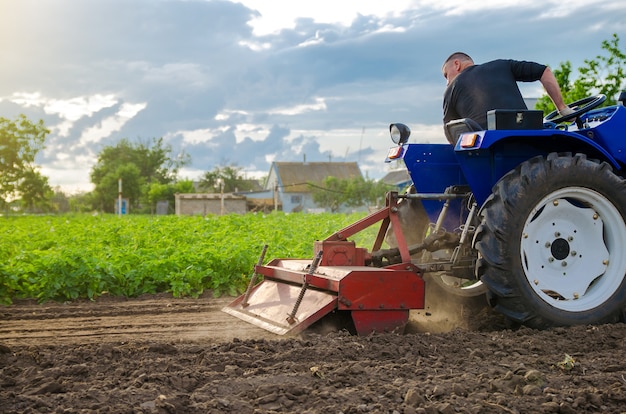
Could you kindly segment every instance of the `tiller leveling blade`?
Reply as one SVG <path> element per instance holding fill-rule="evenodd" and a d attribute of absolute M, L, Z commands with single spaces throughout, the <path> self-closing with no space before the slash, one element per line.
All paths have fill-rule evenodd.
<path fill-rule="evenodd" d="M 334 310 L 350 311 L 358 335 L 365 335 L 375 332 L 388 332 L 403 329 L 408 321 L 410 309 L 424 309 L 424 282 L 418 268 L 412 263 L 397 214 L 397 192 L 387 194 L 386 206 L 380 210 L 314 244 L 315 256 L 314 260 L 298 259 L 274 259 L 262 266 L 267 247 L 264 248 L 246 292 L 221 310 L 225 312 L 276 334 L 297 334 Z M 347 238 L 364 229 L 382 221 L 372 252 L 379 251 L 390 223 L 392 222 L 402 263 L 379 267 L 372 266 L 372 256 L 365 248 L 358 248 Z M 255 285 L 258 275 L 263 276 L 263 280 Z"/>

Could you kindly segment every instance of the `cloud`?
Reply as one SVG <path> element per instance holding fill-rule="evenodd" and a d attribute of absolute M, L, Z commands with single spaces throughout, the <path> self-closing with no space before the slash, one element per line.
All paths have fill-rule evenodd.
<path fill-rule="evenodd" d="M 454 50 L 465 50 L 479 62 L 502 57 L 534 60 L 554 66 L 570 60 L 575 68 L 601 52 L 600 44 L 614 33 L 626 33 L 626 3 L 589 0 L 529 2 L 501 0 L 452 0 L 439 3 L 425 0 L 377 1 L 347 1 L 183 0 L 45 0 L 22 0 L 8 3 L 0 15 L 0 43 L 4 59 L 0 69 L 0 116 L 11 117 L 23 112 L 32 119 L 43 119 L 52 131 L 38 160 L 54 185 L 89 187 L 89 171 L 102 147 L 116 144 L 121 138 L 144 139 L 163 137 L 176 153 L 184 151 L 191 155 L 192 163 L 184 172 L 198 174 L 225 163 L 235 163 L 249 172 L 268 172 L 271 160 L 298 161 L 305 157 L 310 161 L 357 161 L 372 178 L 381 177 L 389 166 L 382 163 L 389 147 L 388 123 L 404 122 L 413 129 L 413 141 L 444 142 L 441 124 L 441 98 L 445 84 L 440 72 L 441 61 Z M 525 94 L 540 94 L 537 85 L 524 85 Z"/>
<path fill-rule="evenodd" d="M 319 24 L 337 24 L 348 27 L 357 15 L 362 14 L 381 16 L 401 13 L 411 6 L 412 0 L 396 0 L 391 11 L 388 3 L 372 0 L 343 0 L 339 2 L 335 0 L 329 0 L 303 1 L 297 2 L 286 0 L 273 0 L 271 3 L 265 0 L 240 0 L 242 4 L 258 12 L 249 23 L 254 29 L 254 34 L 260 36 L 278 32 L 282 29 L 292 29 L 296 28 L 298 20 L 305 16 Z"/>
<path fill-rule="evenodd" d="M 104 96 L 99 94 L 89 97 L 78 97 L 67 100 L 59 100 L 53 99 L 47 102 L 44 108 L 44 112 L 51 114 L 57 114 L 62 118 L 71 121 L 75 121 L 85 116 L 90 116 L 104 108 L 110 107 L 118 103 L 113 94 Z"/>
<path fill-rule="evenodd" d="M 324 98 L 314 97 L 314 103 L 306 104 L 301 104 L 297 105 L 287 108 L 282 108 L 270 109 L 267 114 L 286 115 L 291 116 L 305 114 L 303 113 L 314 111 L 325 111 L 327 108 Z"/>
<path fill-rule="evenodd" d="M 113 133 L 121 130 L 123 126 L 139 112 L 146 108 L 147 104 L 145 103 L 132 104 L 128 103 L 123 103 L 116 114 L 105 118 L 97 125 L 91 127 L 84 130 L 80 137 L 79 142 L 82 144 L 90 144 L 99 142 L 103 138 L 110 136 Z"/>
<path fill-rule="evenodd" d="M 205 88 L 209 79 L 209 75 L 204 72 L 203 66 L 196 63 L 171 63 L 146 71 L 144 79 L 147 82 L 151 82 L 159 84 L 174 84 L 183 85 L 187 88 Z"/>
<path fill-rule="evenodd" d="M 68 99 L 56 99 L 46 98 L 39 92 L 28 93 L 24 92 L 15 92 L 8 100 L 13 103 L 25 108 L 42 108 L 44 113 L 58 116 L 60 123 L 50 126 L 51 130 L 56 132 L 60 137 L 67 137 L 75 122 L 84 117 L 89 117 L 105 108 L 113 107 L 118 101 L 113 94 L 108 95 L 96 94 L 92 96 L 81 96 Z"/>
<path fill-rule="evenodd" d="M 71 121 L 75 121 L 84 116 L 90 116 L 104 108 L 111 107 L 117 103 L 115 96 L 110 94 L 106 95 L 96 94 L 92 96 L 81 96 L 68 99 L 54 99 L 44 98 L 41 93 L 37 92 L 32 93 L 20 92 L 15 92 L 9 100 L 10 101 L 26 108 L 33 107 L 42 107 L 47 114 L 55 114 L 64 119 Z"/>
<path fill-rule="evenodd" d="M 185 130 L 178 131 L 172 134 L 165 135 L 167 139 L 171 140 L 178 136 L 182 137 L 182 143 L 192 145 L 202 144 L 207 146 L 210 148 L 216 148 L 217 144 L 211 142 L 212 138 L 225 133 L 231 128 L 229 127 L 223 127 L 215 129 L 207 129 Z"/>

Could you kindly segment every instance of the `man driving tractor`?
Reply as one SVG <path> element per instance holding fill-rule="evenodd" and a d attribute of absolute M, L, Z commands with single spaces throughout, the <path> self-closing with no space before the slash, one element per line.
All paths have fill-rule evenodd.
<path fill-rule="evenodd" d="M 540 81 L 562 117 L 575 112 L 565 104 L 557 80 L 549 67 L 535 62 L 511 60 L 496 60 L 477 65 L 470 56 L 462 52 L 455 52 L 446 59 L 442 67 L 442 73 L 448 84 L 443 99 L 443 120 L 444 124 L 457 119 L 468 118 L 476 122 L 481 129 L 487 129 L 487 111 L 495 109 L 514 109 L 527 110 L 526 105 L 517 84 L 518 81 L 527 82 Z M 446 137 L 451 144 L 456 144 L 456 140 L 446 130 Z"/>

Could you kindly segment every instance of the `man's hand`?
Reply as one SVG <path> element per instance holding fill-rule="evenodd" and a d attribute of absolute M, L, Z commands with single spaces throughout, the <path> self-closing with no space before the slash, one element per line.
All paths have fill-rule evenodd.
<path fill-rule="evenodd" d="M 561 117 L 565 117 L 574 113 L 575 111 L 571 108 L 569 106 L 565 106 L 565 107 L 559 110 L 558 111 L 558 112 Z"/>

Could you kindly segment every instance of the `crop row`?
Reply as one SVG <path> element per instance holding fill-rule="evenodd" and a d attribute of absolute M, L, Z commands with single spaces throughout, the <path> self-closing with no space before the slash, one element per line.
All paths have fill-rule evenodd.
<path fill-rule="evenodd" d="M 63 301 L 84 298 L 93 299 L 105 293 L 130 297 L 148 293 L 170 292 L 175 296 L 197 296 L 209 289 L 216 295 L 228 294 L 235 295 L 244 289 L 265 243 L 269 246 L 265 261 L 275 257 L 312 258 L 314 240 L 320 240 L 360 218 L 364 214 L 295 214 L 273 213 L 268 215 L 254 214 L 198 217 L 182 216 L 130 216 L 120 217 L 109 215 L 20 216 L 0 218 L 0 303 L 9 304 L 15 299 L 59 300 Z M 354 236 L 357 244 L 370 248 L 377 229 L 373 227 Z"/>

